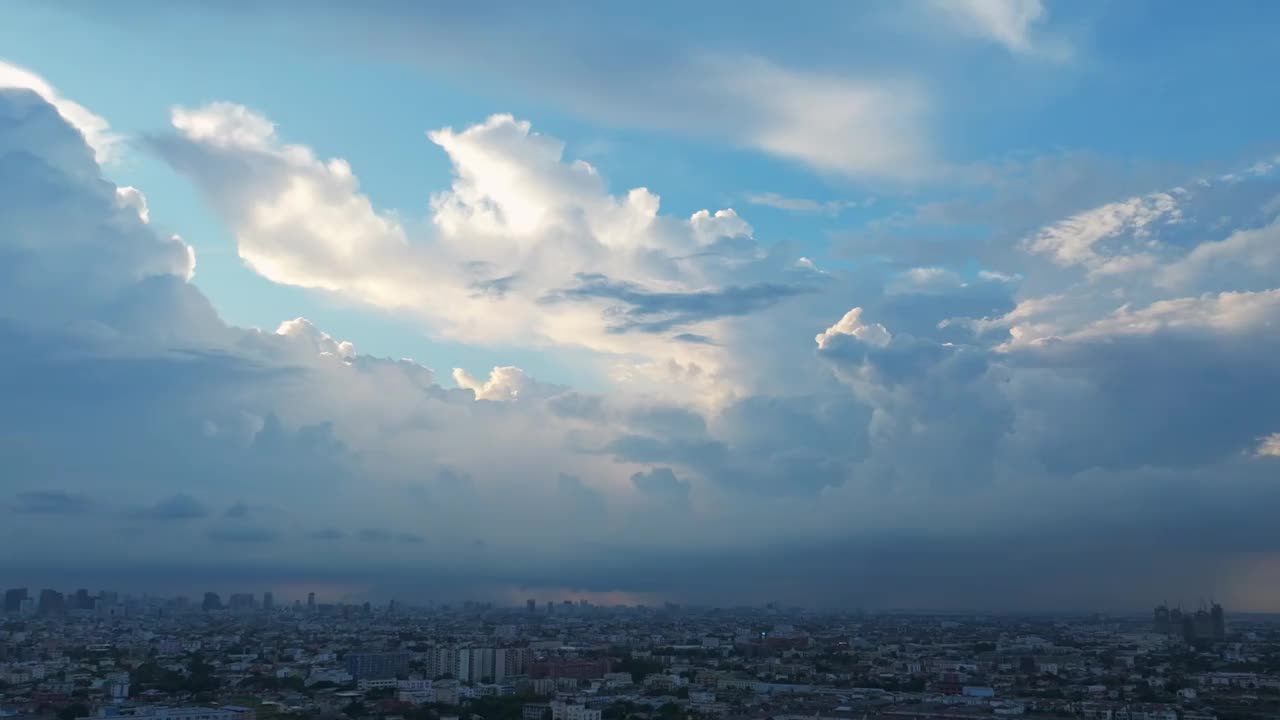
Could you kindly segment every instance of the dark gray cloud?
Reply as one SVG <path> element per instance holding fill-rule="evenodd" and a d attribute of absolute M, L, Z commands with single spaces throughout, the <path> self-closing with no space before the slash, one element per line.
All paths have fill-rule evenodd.
<path fill-rule="evenodd" d="M 547 407 L 550 412 L 558 416 L 568 418 L 599 420 L 604 418 L 604 400 L 601 396 L 584 394 L 579 392 L 566 392 L 551 397 L 547 402 Z"/>
<path fill-rule="evenodd" d="M 472 492 L 474 488 L 474 480 L 470 473 L 464 471 L 454 467 L 445 467 L 437 472 L 435 480 L 435 487 L 446 495 L 466 495 Z"/>
<path fill-rule="evenodd" d="M 650 435 L 625 434 L 613 439 L 603 450 L 622 461 L 647 464 L 667 462 L 691 466 L 703 466 L 722 463 L 728 460 L 730 456 L 729 449 L 724 443 L 717 440 L 688 440 L 681 438 L 667 438 Z"/>
<path fill-rule="evenodd" d="M 718 318 L 743 316 L 765 309 L 786 299 L 814 291 L 808 287 L 767 283 L 744 286 L 730 286 L 715 290 L 692 292 L 660 292 L 648 290 L 633 283 L 612 280 L 603 274 L 582 273 L 577 276 L 580 283 L 577 287 L 559 290 L 544 297 L 540 302 L 551 303 L 596 300 L 611 300 L 619 302 L 605 312 L 612 331 L 660 333 L 682 326 Z"/>
<path fill-rule="evenodd" d="M 606 506 L 603 494 L 587 485 L 578 476 L 562 473 L 558 475 L 556 487 L 558 496 L 576 513 L 580 513 L 584 515 L 599 515 L 605 512 Z"/>
<path fill-rule="evenodd" d="M 1280 429 L 1280 368 L 1274 360 L 1280 344 L 1272 333 L 1243 337 L 1180 331 L 1168 331 L 1147 335 L 1053 344 L 1039 350 L 1015 354 L 1010 361 L 1041 382 L 1018 384 L 1020 406 L 1053 419 L 1053 432 L 1043 432 L 1036 437 L 1043 462 L 1058 472 L 1077 472 L 1094 467 L 1120 468 L 1197 466 L 1235 456 L 1252 448 L 1256 439 Z"/>
<path fill-rule="evenodd" d="M 631 483 L 643 494 L 666 503 L 679 504 L 687 503 L 690 491 L 690 484 L 678 478 L 672 469 L 667 467 L 658 467 L 646 472 L 637 472 L 631 476 Z"/>
<path fill-rule="evenodd" d="M 88 498 L 78 494 L 55 490 L 20 492 L 8 507 L 12 512 L 24 514 L 41 515 L 77 515 L 86 513 L 95 509 L 95 504 Z"/>
<path fill-rule="evenodd" d="M 480 279 L 473 281 L 470 286 L 475 292 L 477 296 L 484 295 L 499 297 L 504 297 L 511 289 L 513 285 L 519 278 L 518 273 L 504 276 L 492 278 Z"/>
<path fill-rule="evenodd" d="M 704 419 L 682 408 L 645 408 L 630 415 L 631 432 L 613 438 L 602 450 L 622 461 L 646 464 L 674 463 L 724 488 L 759 495 L 810 495 L 847 481 L 852 465 L 865 456 L 871 408 L 850 395 L 847 389 L 833 383 L 826 395 L 777 397 L 760 395 L 744 398 L 727 405 L 716 419 L 717 436 L 708 435 Z"/>
<path fill-rule="evenodd" d="M 260 544 L 275 542 L 281 539 L 279 532 L 271 528 L 251 525 L 237 524 L 217 526 L 208 530 L 206 535 L 213 541 L 223 543 Z"/>
<path fill-rule="evenodd" d="M 673 339 L 682 342 L 693 344 L 714 345 L 715 343 L 714 339 L 709 336 L 692 333 L 681 333 L 673 336 Z"/>
<path fill-rule="evenodd" d="M 416 544 L 425 541 L 422 536 L 414 533 L 399 531 L 393 531 L 380 528 L 367 528 L 359 531 L 358 536 L 361 541 L 372 543 L 389 543 L 393 542 L 411 544 Z"/>
<path fill-rule="evenodd" d="M 203 518 L 209 515 L 208 507 L 198 500 L 184 493 L 178 493 L 151 506 L 136 511 L 136 516 L 159 520 L 190 520 Z"/>
<path fill-rule="evenodd" d="M 628 414 L 628 424 L 634 429 L 646 432 L 693 440 L 707 437 L 707 427 L 705 417 L 690 409 L 682 407 L 657 405 L 639 408 Z"/>

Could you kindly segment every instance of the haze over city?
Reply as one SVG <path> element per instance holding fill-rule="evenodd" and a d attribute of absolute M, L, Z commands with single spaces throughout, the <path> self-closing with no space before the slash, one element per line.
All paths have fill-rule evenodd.
<path fill-rule="evenodd" d="M 1015 611 L 1138 611 L 1223 604 L 1231 613 L 1280 611 L 1280 331 L 1279 4 L 980 0 L 770 3 L 264 3 L 194 0 L 85 3 L 12 1 L 0 7 L 0 561 L 0 588 L 99 589 L 167 597 L 271 591 L 285 604 L 319 591 L 325 603 L 480 603 L 519 608 L 529 599 L 612 605 Z M 1226 627 L 1189 632 L 1187 641 L 1224 642 Z"/>

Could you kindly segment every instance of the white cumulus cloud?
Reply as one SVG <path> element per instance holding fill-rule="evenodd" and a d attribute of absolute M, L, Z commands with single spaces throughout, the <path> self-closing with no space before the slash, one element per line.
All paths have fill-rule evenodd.
<path fill-rule="evenodd" d="M 118 151 L 121 138 L 111 131 L 107 121 L 81 105 L 63 96 L 44 78 L 29 70 L 0 60 L 0 88 L 10 88 L 31 90 L 55 108 L 68 123 L 82 134 L 88 144 L 94 151 L 98 162 L 105 162 L 114 159 Z"/>
<path fill-rule="evenodd" d="M 892 338 L 891 334 L 882 324 L 876 323 L 869 324 L 862 321 L 861 316 L 864 310 L 860 307 L 855 307 L 850 310 L 837 322 L 815 337 L 815 341 L 819 349 L 827 349 L 835 338 L 842 336 L 854 337 L 860 341 L 876 347 L 883 347 L 888 345 Z"/>
<path fill-rule="evenodd" d="M 378 308 L 406 310 L 422 318 L 430 332 L 465 341 L 578 346 L 653 362 L 716 367 L 726 351 L 715 343 L 689 343 L 682 336 L 714 337 L 724 330 L 724 320 L 788 296 L 788 288 L 759 284 L 753 277 L 770 262 L 780 271 L 795 259 L 773 259 L 755 240 L 751 226 L 732 209 L 702 210 L 685 219 L 661 214 L 659 197 L 643 187 L 614 195 L 593 165 L 565 158 L 563 143 L 506 114 L 460 130 L 445 128 L 427 134 L 447 155 L 455 171 L 452 186 L 432 195 L 430 220 L 424 232 L 409 232 L 395 214 L 379 211 L 361 191 L 354 170 L 342 159 L 321 160 L 308 148 L 283 142 L 272 122 L 249 109 L 225 102 L 198 108 L 173 110 L 173 133 L 150 140 L 161 155 L 198 184 L 235 233 L 240 256 L 258 273 L 276 282 L 338 292 Z"/>

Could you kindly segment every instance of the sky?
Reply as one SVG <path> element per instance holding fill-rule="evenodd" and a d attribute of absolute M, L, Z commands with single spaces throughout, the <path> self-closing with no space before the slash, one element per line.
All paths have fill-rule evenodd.
<path fill-rule="evenodd" d="M 1214 599 L 1235 610 L 1280 611 L 1280 536 L 1273 531 L 1280 476 L 1280 88 L 1277 4 L 1016 0 L 771 3 L 494 3 L 478 8 L 386 0 L 357 4 L 129 0 L 112 4 L 17 1 L 0 13 L 0 361 L 0 585 L 100 586 L 161 592 L 318 590 L 331 599 L 660 602 L 922 609 L 1125 610 Z"/>

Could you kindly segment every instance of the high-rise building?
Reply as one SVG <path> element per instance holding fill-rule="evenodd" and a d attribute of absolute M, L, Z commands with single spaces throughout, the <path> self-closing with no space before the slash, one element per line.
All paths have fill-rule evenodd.
<path fill-rule="evenodd" d="M 1214 637 L 1214 630 L 1213 621 L 1210 613 L 1202 607 L 1193 614 L 1191 621 L 1192 629 L 1188 640 L 1199 639 L 1208 639 Z"/>
<path fill-rule="evenodd" d="M 230 610 L 240 612 L 250 611 L 254 609 L 256 605 L 255 596 L 251 593 L 233 593 L 229 598 L 228 604 Z"/>
<path fill-rule="evenodd" d="M 1170 613 L 1167 605 L 1161 605 L 1154 608 L 1153 619 L 1153 631 L 1158 634 L 1164 634 L 1166 635 L 1170 633 Z"/>
<path fill-rule="evenodd" d="M 491 675 L 493 682 L 498 683 L 502 682 L 508 675 L 508 649 L 504 648 L 497 648 L 492 651 L 492 655 L 493 667 Z"/>
<path fill-rule="evenodd" d="M 1212 604 L 1210 612 L 1211 617 L 1212 635 L 1214 639 L 1225 639 L 1226 635 L 1225 613 L 1223 607 L 1216 602 Z"/>
<path fill-rule="evenodd" d="M 573 678 L 582 681 L 601 678 L 611 670 L 610 660 L 606 658 L 598 659 L 551 659 L 530 664 L 529 673 L 532 678 Z"/>
<path fill-rule="evenodd" d="M 446 677 L 456 677 L 457 665 L 457 650 L 448 646 L 441 646 L 430 649 L 426 655 L 426 672 L 432 679 Z"/>
<path fill-rule="evenodd" d="M 274 601 L 273 594 L 270 590 L 263 593 L 262 609 L 266 611 L 272 611 L 274 608 Z"/>
<path fill-rule="evenodd" d="M 457 649 L 454 655 L 455 663 L 451 674 L 458 680 L 464 682 L 498 682 L 509 675 L 508 668 L 507 649 L 481 648 L 469 647 Z"/>
<path fill-rule="evenodd" d="M 65 603 L 63 593 L 50 589 L 45 589 L 41 591 L 37 608 L 37 612 L 42 615 L 57 615 L 62 613 L 65 609 Z"/>
<path fill-rule="evenodd" d="M 309 613 L 314 613 L 316 610 L 316 597 L 314 592 L 309 592 L 307 599 L 307 609 Z"/>
<path fill-rule="evenodd" d="M 532 651 L 527 648 L 505 648 L 503 661 L 504 660 L 505 668 L 503 672 L 504 676 L 508 677 L 526 674 L 528 664 L 532 658 Z M 495 665 L 498 659 L 495 656 Z"/>
<path fill-rule="evenodd" d="M 472 676 L 473 665 L 471 659 L 473 648 L 459 648 L 454 655 L 454 666 L 450 673 L 456 680 L 465 683 L 475 682 L 478 679 Z"/>
<path fill-rule="evenodd" d="M 93 609 L 93 601 L 87 589 L 81 588 L 76 591 L 72 603 L 73 610 L 89 610 Z"/>
<path fill-rule="evenodd" d="M 536 599 L 528 599 L 526 604 L 527 612 L 530 614 L 536 614 Z"/>
<path fill-rule="evenodd" d="M 212 611 L 221 610 L 223 606 L 218 593 L 214 592 L 206 592 L 202 604 L 202 609 L 207 612 Z"/>
<path fill-rule="evenodd" d="M 27 588 L 14 588 L 6 590 L 4 598 L 4 604 L 3 608 L 5 613 L 17 613 L 21 611 L 23 603 L 28 597 L 28 592 Z"/>

